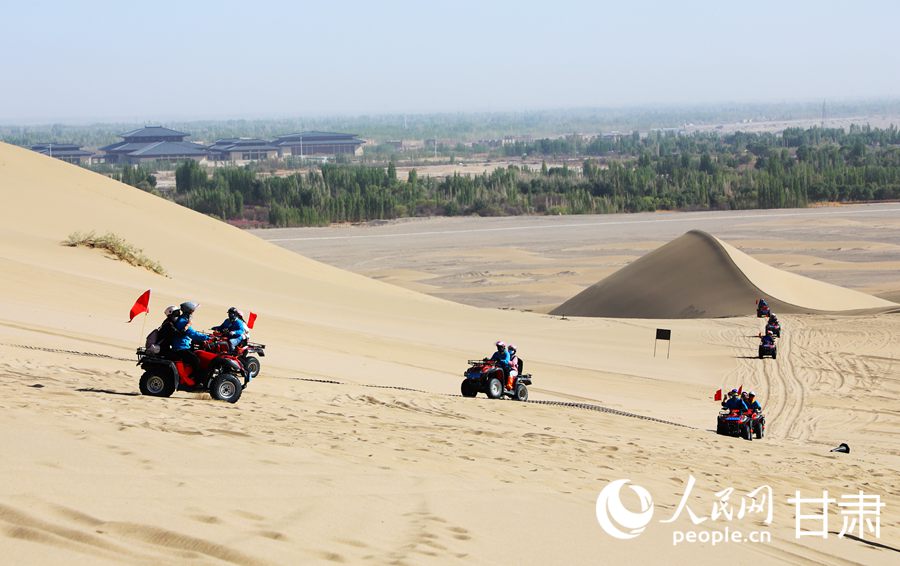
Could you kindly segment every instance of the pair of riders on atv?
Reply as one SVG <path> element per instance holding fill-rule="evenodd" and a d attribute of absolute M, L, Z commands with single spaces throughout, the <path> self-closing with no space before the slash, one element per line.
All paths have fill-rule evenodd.
<path fill-rule="evenodd" d="M 166 318 L 157 331 L 156 341 L 160 346 L 160 353 L 173 361 L 179 361 L 192 367 L 194 375 L 199 369 L 199 359 L 192 349 L 192 342 L 204 342 L 211 339 L 210 335 L 194 330 L 191 326 L 191 318 L 199 305 L 191 301 L 186 301 L 177 307 L 173 305 L 165 309 Z M 248 331 L 243 315 L 237 308 L 232 307 L 228 309 L 227 319 L 220 325 L 211 329 L 225 338 L 229 345 L 229 351 L 233 353 L 240 343 L 246 338 Z"/>
<path fill-rule="evenodd" d="M 518 376 L 520 369 L 520 362 L 517 356 L 517 352 L 516 347 L 512 344 L 507 345 L 502 341 L 496 341 L 496 350 L 490 358 L 490 360 L 495 362 L 498 366 L 502 368 L 506 377 L 506 382 L 505 386 L 506 390 L 512 390 L 515 382 L 515 378 Z"/>
<path fill-rule="evenodd" d="M 762 408 L 756 398 L 754 391 L 744 391 L 739 394 L 738 389 L 732 389 L 728 394 L 728 398 L 722 402 L 722 408 L 729 410 L 737 410 L 741 413 L 749 412 L 762 413 Z"/>

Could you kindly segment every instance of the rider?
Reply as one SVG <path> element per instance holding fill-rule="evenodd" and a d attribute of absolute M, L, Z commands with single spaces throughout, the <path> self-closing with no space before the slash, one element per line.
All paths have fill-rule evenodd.
<path fill-rule="evenodd" d="M 515 381 L 515 379 L 518 375 L 518 369 L 519 361 L 516 354 L 516 345 L 510 344 L 507 349 L 510 358 L 509 365 L 509 369 L 506 386 L 506 389 L 511 390 Z"/>
<path fill-rule="evenodd" d="M 732 389 L 728 394 L 728 399 L 723 402 L 722 405 L 723 408 L 729 410 L 733 410 L 737 409 L 744 413 L 747 409 L 747 406 L 741 398 L 738 393 L 738 389 Z"/>
<path fill-rule="evenodd" d="M 490 360 L 496 362 L 503 370 L 506 375 L 508 373 L 510 366 L 510 356 L 505 343 L 501 341 L 496 341 L 496 352 L 491 356 Z"/>
<path fill-rule="evenodd" d="M 758 413 L 762 414 L 762 407 L 759 402 L 755 400 L 755 392 L 751 391 L 747 392 L 747 397 L 746 404 L 749 410 Z"/>
<path fill-rule="evenodd" d="M 761 345 L 768 347 L 773 347 L 775 344 L 775 339 L 772 330 L 767 330 L 765 335 L 761 336 Z"/>
<path fill-rule="evenodd" d="M 172 347 L 172 343 L 177 333 L 175 322 L 181 315 L 181 312 L 176 305 L 170 305 L 164 310 L 166 318 L 157 331 L 156 341 L 160 348 L 160 354 L 165 355 L 170 353 Z"/>
<path fill-rule="evenodd" d="M 237 347 L 244 338 L 247 332 L 247 327 L 244 321 L 243 313 L 235 307 L 230 307 L 227 312 L 227 318 L 221 325 L 213 327 L 212 330 L 217 331 L 223 334 L 227 337 L 231 352 L 234 352 Z"/>
<path fill-rule="evenodd" d="M 172 344 L 172 350 L 171 359 L 175 360 L 179 360 L 193 368 L 192 375 L 196 376 L 199 371 L 199 358 L 191 349 L 191 345 L 193 341 L 201 341 L 208 340 L 210 337 L 206 334 L 197 331 L 191 328 L 191 317 L 199 305 L 191 301 L 186 301 L 180 305 L 180 316 L 174 321 L 175 335 Z"/>
<path fill-rule="evenodd" d="M 768 320 L 768 325 L 773 325 L 778 324 L 778 320 L 776 315 L 774 313 L 770 313 Z"/>
<path fill-rule="evenodd" d="M 768 305 L 765 299 L 763 298 L 759 298 L 757 302 L 757 305 L 760 310 L 764 307 L 768 307 Z"/>

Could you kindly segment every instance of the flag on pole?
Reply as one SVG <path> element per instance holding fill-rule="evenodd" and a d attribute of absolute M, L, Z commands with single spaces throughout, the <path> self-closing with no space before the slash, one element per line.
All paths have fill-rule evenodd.
<path fill-rule="evenodd" d="M 742 392 L 742 385 L 740 385 L 738 389 L 738 394 L 739 396 Z"/>
<path fill-rule="evenodd" d="M 149 303 L 151 290 L 148 290 L 141 294 L 132 307 L 130 311 L 129 323 L 139 314 L 149 312 Z"/>
<path fill-rule="evenodd" d="M 252 329 L 254 326 L 255 321 L 257 317 L 257 314 L 253 312 L 250 312 L 249 315 L 247 322 L 248 329 Z"/>
<path fill-rule="evenodd" d="M 715 401 L 721 401 L 722 399 L 722 389 L 718 389 L 715 393 L 714 398 Z"/>

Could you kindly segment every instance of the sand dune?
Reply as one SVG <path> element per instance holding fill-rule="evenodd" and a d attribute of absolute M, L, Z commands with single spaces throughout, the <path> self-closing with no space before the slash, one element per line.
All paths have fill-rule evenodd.
<path fill-rule="evenodd" d="M 0 144 L 0 195 L 6 205 L 0 236 L 0 446 L 0 546 L 8 563 L 124 564 L 471 563 L 616 563 L 665 557 L 672 563 L 893 563 L 896 552 L 847 539 L 795 539 L 787 497 L 797 490 L 853 493 L 858 487 L 886 498 L 881 543 L 900 548 L 900 499 L 896 479 L 900 465 L 900 418 L 888 408 L 900 397 L 894 361 L 899 355 L 896 315 L 872 317 L 848 330 L 841 316 L 787 315 L 782 356 L 762 363 L 747 356 L 754 348 L 757 319 L 665 321 L 673 331 L 671 359 L 651 354 L 656 320 L 575 319 L 461 306 L 322 265 L 201 215 L 90 172 L 20 149 Z M 152 286 L 152 323 L 166 304 L 190 298 L 202 302 L 195 324 L 202 328 L 220 322 L 231 303 L 260 313 L 254 338 L 269 345 L 261 374 L 236 405 L 219 404 L 202 395 L 179 393 L 167 400 L 139 396 L 132 352 L 141 337 L 140 322 L 123 323 L 135 296 Z M 697 477 L 697 510 L 727 485 L 745 492 L 767 482 L 778 498 L 770 545 L 672 545 L 671 529 L 654 523 L 639 541 L 615 541 L 600 530 L 593 515 L 597 492 L 611 480 L 627 477 L 653 491 L 661 515 L 672 513 L 689 474 Z M 486 353 L 497 337 L 515 341 L 535 376 L 533 399 L 575 401 L 677 422 L 686 427 L 591 410 L 458 397 L 464 359 Z M 770 438 L 753 443 L 716 437 L 710 430 L 716 410 L 711 391 L 740 383 L 758 390 L 772 416 Z M 99 251 L 61 247 L 59 242 L 74 230 L 114 231 L 143 249 L 171 272 L 168 279 L 109 259 Z M 827 452 L 837 440 L 854 445 L 850 458 Z M 684 516 L 676 526 L 691 528 Z"/>
<path fill-rule="evenodd" d="M 702 231 L 693 230 L 637 260 L 575 296 L 552 311 L 555 315 L 636 318 L 709 318 L 747 315 L 754 312 L 756 298 L 765 297 L 775 312 L 785 314 L 882 312 L 899 308 L 897 304 L 856 291 L 824 283 L 765 265 L 726 243 Z"/>

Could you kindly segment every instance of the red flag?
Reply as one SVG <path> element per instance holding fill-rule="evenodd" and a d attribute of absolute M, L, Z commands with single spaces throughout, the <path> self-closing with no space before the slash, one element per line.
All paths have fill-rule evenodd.
<path fill-rule="evenodd" d="M 738 389 L 738 394 L 739 396 L 742 392 L 742 385 L 740 385 Z"/>
<path fill-rule="evenodd" d="M 722 389 L 718 389 L 715 394 L 714 396 L 714 400 L 717 401 L 721 401 L 722 399 Z"/>
<path fill-rule="evenodd" d="M 149 303 L 150 295 L 151 291 L 148 289 L 137 299 L 130 311 L 130 315 L 129 322 L 133 321 L 136 316 L 142 313 L 149 312 Z"/>
<path fill-rule="evenodd" d="M 257 314 L 253 312 L 250 312 L 249 315 L 247 323 L 248 328 L 251 329 L 253 328 L 256 318 L 257 318 Z"/>

